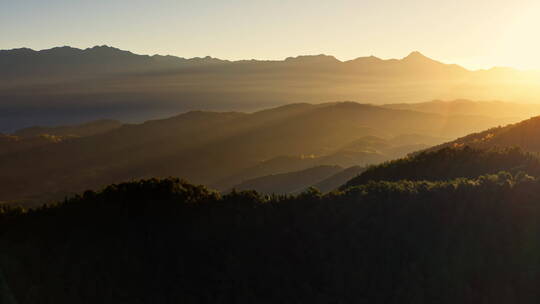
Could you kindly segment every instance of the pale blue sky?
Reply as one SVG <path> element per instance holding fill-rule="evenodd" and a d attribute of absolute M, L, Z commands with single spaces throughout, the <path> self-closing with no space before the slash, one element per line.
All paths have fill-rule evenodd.
<path fill-rule="evenodd" d="M 493 66 L 510 66 L 528 69 L 540 69 L 540 43 L 537 38 L 540 27 L 540 1 L 530 0 L 507 1 L 503 0 L 480 1 L 468 0 L 440 1 L 408 0 L 353 1 L 349 0 L 317 1 L 292 0 L 286 1 L 244 0 L 214 1 L 130 0 L 100 0 L 88 1 L 66 0 L 0 0 L 0 49 L 27 47 L 38 49 L 67 45 L 82 48 L 105 44 L 143 54 L 168 54 L 186 57 L 204 56 L 208 55 L 225 59 L 278 59 L 303 54 L 331 54 L 342 60 L 371 55 L 386 58 L 400 58 L 417 49 L 429 57 L 450 63 L 457 63 L 470 68 L 487 68 Z"/>

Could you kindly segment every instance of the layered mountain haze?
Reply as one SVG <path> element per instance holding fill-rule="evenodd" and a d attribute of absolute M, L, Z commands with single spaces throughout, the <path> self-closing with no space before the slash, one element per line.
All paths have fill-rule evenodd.
<path fill-rule="evenodd" d="M 433 151 L 427 151 L 411 156 L 370 167 L 342 185 L 341 190 L 378 181 L 398 181 L 402 180 L 415 181 L 447 181 L 461 178 L 466 179 L 475 178 L 482 175 L 496 174 L 503 172 L 523 177 L 527 176 L 540 177 L 540 158 L 536 155 L 524 152 L 517 148 L 507 148 L 484 150 L 473 149 L 469 147 L 452 148 L 448 147 Z"/>
<path fill-rule="evenodd" d="M 142 124 L 125 124 L 103 133 L 71 138 L 55 143 L 4 155 L 0 158 L 0 179 L 7 187 L 0 189 L 0 201 L 40 202 L 44 200 L 61 198 L 68 193 L 133 179 L 158 176 L 179 176 L 223 190 L 227 190 L 249 179 L 275 174 L 288 173 L 322 165 L 348 167 L 358 165 L 363 166 L 403 156 L 411 152 L 496 125 L 501 119 L 464 115 L 444 115 L 405 110 L 396 110 L 350 102 L 318 104 L 293 104 L 252 113 L 195 111 L 160 120 L 149 121 Z"/>
<path fill-rule="evenodd" d="M 363 170 L 365 166 L 376 164 L 384 161 L 401 157 L 409 153 L 424 149 L 440 142 L 443 139 L 415 134 L 403 134 L 390 138 L 384 138 L 373 136 L 365 136 L 337 148 L 335 152 L 317 157 L 313 155 L 289 156 L 281 156 L 262 162 L 235 175 L 227 178 L 210 186 L 222 191 L 228 191 L 232 188 L 242 190 L 249 189 L 268 194 L 285 194 L 298 193 L 312 186 L 324 192 L 332 191 Z M 234 184 L 238 181 L 243 183 Z"/>
<path fill-rule="evenodd" d="M 338 173 L 343 171 L 343 168 L 338 166 L 327 166 L 318 166 L 299 171 L 265 176 L 247 180 L 239 184 L 234 187 L 235 190 L 254 190 L 260 193 L 267 194 L 295 194 L 300 193 L 310 187 Z"/>
<path fill-rule="evenodd" d="M 11 134 L 0 134 L 0 155 L 15 153 L 50 144 L 59 143 L 69 139 L 94 135 L 110 131 L 120 127 L 122 123 L 112 120 L 100 120 L 87 123 L 76 125 L 49 127 L 38 126 L 21 129 Z"/>
<path fill-rule="evenodd" d="M 312 186 L 322 192 L 325 193 L 338 189 L 339 187 L 343 185 L 350 180 L 356 177 L 366 170 L 366 167 L 356 166 L 352 166 L 341 171 L 320 181 Z"/>
<path fill-rule="evenodd" d="M 516 175 L 529 175 L 536 178 L 540 177 L 540 115 L 514 124 L 490 128 L 483 131 L 470 134 L 451 141 L 412 153 L 406 157 L 368 168 L 360 174 L 343 185 L 342 189 L 365 184 L 375 181 L 424 180 L 441 181 L 459 178 L 472 178 L 482 175 L 495 174 L 501 171 Z M 431 106 L 435 104 L 424 104 Z"/>
<path fill-rule="evenodd" d="M 481 175 L 494 174 L 503 171 L 513 174 L 523 174 L 537 177 L 540 176 L 540 140 L 538 135 L 540 131 L 540 117 L 534 117 L 518 123 L 474 133 L 440 145 L 435 144 L 436 139 L 429 140 L 429 137 L 414 135 L 402 135 L 389 140 L 369 136 L 350 143 L 347 148 L 357 147 L 357 151 L 371 151 L 382 158 L 366 162 L 356 160 L 356 164 L 364 165 L 340 170 L 330 177 L 321 178 L 320 182 L 308 184 L 324 192 L 335 190 L 340 186 L 344 189 L 374 181 L 424 180 L 435 181 L 442 181 L 459 178 L 474 178 Z M 489 107 L 494 112 L 504 108 L 517 114 L 525 108 L 533 109 L 535 105 L 523 105 L 517 109 L 506 103 L 494 102 L 477 103 L 464 100 L 450 102 L 438 101 L 418 104 L 398 105 L 429 113 L 439 112 L 449 116 L 455 113 L 484 113 Z M 298 189 L 292 191 L 286 186 L 295 184 L 289 181 L 294 176 L 296 184 L 309 183 L 311 176 L 307 178 L 304 170 L 280 175 L 270 175 L 249 180 L 235 187 L 239 189 L 253 189 L 263 193 L 274 193 L 279 194 L 300 193 Z M 391 159 L 396 160 L 373 166 L 366 165 L 379 163 Z M 396 159 L 410 153 L 408 157 Z M 434 146 L 427 149 L 428 143 Z M 414 144 L 414 142 L 423 142 L 424 144 Z M 281 180 L 289 183 L 279 184 Z M 300 189 L 305 192 L 307 187 Z"/>
<path fill-rule="evenodd" d="M 482 71 L 470 71 L 456 65 L 444 64 L 414 52 L 405 58 L 384 60 L 376 57 L 362 57 L 348 61 L 340 61 L 333 57 L 324 55 L 291 57 L 281 61 L 263 61 L 253 60 L 227 61 L 209 57 L 188 59 L 171 56 L 152 56 L 140 55 L 106 46 L 83 49 L 63 47 L 39 51 L 20 49 L 0 51 L 0 131 L 6 132 L 37 124 L 51 125 L 79 123 L 95 119 L 112 118 L 128 122 L 139 122 L 154 118 L 169 116 L 182 112 L 201 109 L 251 111 L 267 107 L 299 102 L 319 103 L 334 100 L 353 100 L 376 104 L 410 102 L 422 100 L 468 98 L 474 100 L 489 100 L 498 99 L 517 102 L 536 102 L 540 100 L 539 73 L 506 69 L 497 69 Z"/>
<path fill-rule="evenodd" d="M 384 107 L 393 109 L 410 110 L 432 113 L 436 113 L 444 115 L 474 115 L 496 117 L 501 118 L 521 120 L 540 115 L 540 104 L 527 104 L 513 103 L 498 101 L 484 101 L 480 102 L 462 99 L 450 101 L 437 100 L 428 102 L 414 103 L 388 104 L 384 105 Z"/>

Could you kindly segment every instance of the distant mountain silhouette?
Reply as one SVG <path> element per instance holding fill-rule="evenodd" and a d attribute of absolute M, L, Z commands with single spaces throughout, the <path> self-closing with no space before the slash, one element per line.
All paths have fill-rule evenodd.
<path fill-rule="evenodd" d="M 61 47 L 39 51 L 20 49 L 0 51 L 0 133 L 34 125 L 71 124 L 108 117 L 130 122 L 137 122 L 197 109 L 249 111 L 301 101 L 315 103 L 337 100 L 355 100 L 375 104 L 408 102 L 422 100 L 466 98 L 477 100 L 539 101 L 537 74 L 506 69 L 496 69 L 484 71 L 470 71 L 456 65 L 444 64 L 415 52 L 404 58 L 383 60 L 373 56 L 344 61 L 325 55 L 290 57 L 284 60 L 265 61 L 255 60 L 230 61 L 207 57 L 189 59 L 171 56 L 155 56 L 140 55 L 106 46 L 99 46 L 83 50 L 69 47 Z"/>
<path fill-rule="evenodd" d="M 83 50 L 66 46 L 39 51 L 35 51 L 27 48 L 8 50 L 0 50 L 0 64 L 3 68 L 0 75 L 3 79 L 13 83 L 21 78 L 26 83 L 49 83 L 55 81 L 66 81 L 104 76 L 121 73 L 158 71 L 190 66 L 196 66 L 227 62 L 222 60 L 216 59 L 210 57 L 186 59 L 172 56 L 161 56 L 157 55 L 151 56 L 132 54 L 134 53 L 103 45 L 105 46 L 97 46 Z"/>
<path fill-rule="evenodd" d="M 47 134 L 49 135 L 60 136 L 81 137 L 104 133 L 123 126 L 121 122 L 113 120 L 98 120 L 77 125 L 49 127 L 38 126 L 21 129 L 13 133 L 13 135 L 21 137 L 32 137 Z"/>

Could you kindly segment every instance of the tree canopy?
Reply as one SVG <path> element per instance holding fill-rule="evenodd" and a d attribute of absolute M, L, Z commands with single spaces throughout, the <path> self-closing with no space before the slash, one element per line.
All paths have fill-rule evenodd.
<path fill-rule="evenodd" d="M 57 204 L 29 210 L 2 207 L 0 219 L 0 267 L 13 294 L 20 303 L 244 303 L 474 303 L 483 302 L 500 303 L 535 302 L 540 294 L 537 287 L 540 282 L 540 244 L 536 238 L 540 233 L 540 181 L 524 173 L 499 172 L 474 178 L 462 178 L 445 181 L 373 181 L 324 195 L 313 188 L 295 196 L 262 195 L 254 191 L 236 191 L 223 195 L 178 179 L 153 179 L 112 185 L 98 192 L 88 191 Z"/>

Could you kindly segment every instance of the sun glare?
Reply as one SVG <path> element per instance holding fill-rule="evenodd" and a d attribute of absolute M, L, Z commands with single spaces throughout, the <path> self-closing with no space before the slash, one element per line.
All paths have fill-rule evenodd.
<path fill-rule="evenodd" d="M 540 65 L 540 40 L 537 38 L 540 27 L 540 3 L 534 3 L 520 10 L 520 13 L 515 16 L 507 25 L 498 42 L 497 47 L 492 50 L 492 54 L 499 56 L 503 60 L 502 64 L 528 70 L 537 69 Z"/>

